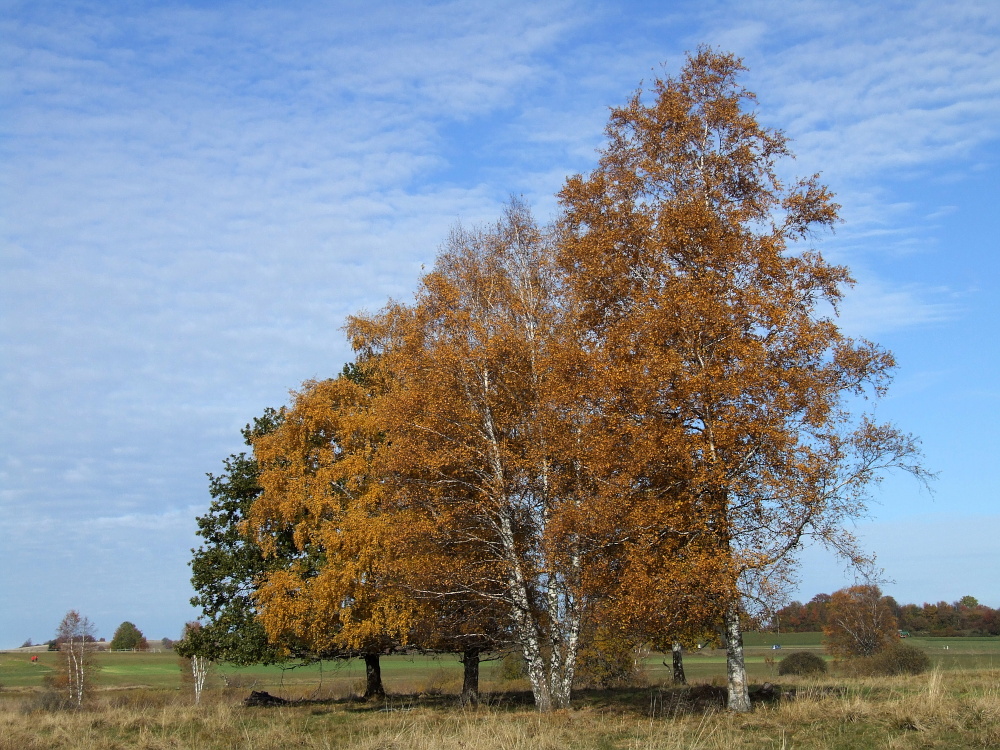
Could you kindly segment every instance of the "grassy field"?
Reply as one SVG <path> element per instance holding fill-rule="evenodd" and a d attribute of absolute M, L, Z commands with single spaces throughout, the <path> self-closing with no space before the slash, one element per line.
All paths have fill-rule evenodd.
<path fill-rule="evenodd" d="M 257 666 L 242 668 L 227 665 L 215 666 L 210 683 L 212 687 L 252 688 L 272 691 L 286 689 L 298 694 L 310 691 L 347 695 L 364 681 L 363 663 L 356 659 L 301 667 Z M 100 670 L 97 683 L 100 688 L 133 688 L 180 689 L 184 678 L 178 658 L 171 652 L 149 653 L 102 653 L 96 655 Z M 390 656 L 382 659 L 383 680 L 389 692 L 408 693 L 421 691 L 446 692 L 461 682 L 461 666 L 455 656 Z M 1000 668 L 1000 638 L 910 638 L 908 642 L 927 651 L 935 667 L 943 671 Z M 776 680 L 776 665 L 783 656 L 797 650 L 808 650 L 822 655 L 822 636 L 818 633 L 747 633 L 745 646 L 748 671 L 753 680 L 760 682 Z M 0 687 L 8 689 L 42 688 L 46 676 L 53 673 L 57 653 L 41 652 L 37 663 L 30 662 L 31 652 L 0 652 Z M 685 670 L 690 680 L 708 682 L 725 678 L 725 652 L 719 649 L 704 649 L 685 653 Z M 644 661 L 645 678 L 650 685 L 668 682 L 671 676 L 670 655 L 651 654 Z M 513 686 L 498 679 L 498 664 L 488 661 L 482 667 L 482 680 L 487 690 L 502 690 L 512 687 L 527 688 L 526 684 Z M 776 642 L 782 646 L 781 650 L 771 649 Z"/>
<path fill-rule="evenodd" d="M 213 669 L 216 687 L 253 685 L 260 689 L 288 687 L 297 691 L 305 688 L 347 693 L 365 678 L 361 660 L 347 660 L 300 667 L 258 666 L 242 668 L 224 664 Z M 180 689 L 183 676 L 178 658 L 171 652 L 149 653 L 102 653 L 96 655 L 99 672 L 98 685 L 107 688 L 141 687 L 164 689 Z M 383 679 L 389 692 L 408 693 L 428 685 L 437 690 L 461 680 L 461 667 L 455 656 L 389 656 L 382 659 Z M 944 671 L 1000 668 L 1000 638 L 912 638 L 906 641 L 927 651 L 935 667 Z M 774 679 L 777 661 L 792 651 L 806 650 L 823 655 L 822 635 L 818 633 L 747 633 L 745 641 L 747 666 L 752 679 L 762 681 Z M 0 652 L 0 686 L 7 688 L 41 688 L 46 676 L 53 672 L 57 654 L 53 652 L 9 652 Z M 685 669 L 688 677 L 696 681 L 711 681 L 725 676 L 725 652 L 719 648 L 685 652 Z M 646 680 L 652 684 L 668 681 L 671 674 L 669 655 L 651 654 L 644 661 Z M 482 668 L 482 680 L 491 690 L 507 687 L 497 679 L 498 664 L 487 661 Z M 38 663 L 31 663 L 30 656 L 39 655 Z M 782 646 L 781 651 L 771 648 L 776 643 Z"/>
<path fill-rule="evenodd" d="M 382 675 L 390 695 L 385 701 L 367 703 L 351 698 L 362 686 L 363 670 L 359 660 L 291 670 L 275 667 L 217 668 L 201 706 L 195 706 L 174 654 L 100 654 L 97 685 L 85 711 L 45 711 L 44 677 L 52 672 L 56 654 L 43 653 L 34 665 L 28 653 L 0 653 L 0 750 L 131 748 L 359 748 L 385 750 L 408 748 L 583 748 L 672 750 L 676 748 L 1000 748 L 1000 639 L 910 639 L 930 653 L 936 668 L 916 677 L 853 679 L 836 674 L 814 680 L 778 677 L 768 660 L 801 649 L 821 649 L 819 634 L 781 635 L 782 651 L 772 651 L 773 636 L 752 634 L 746 640 L 752 682 L 774 681 L 785 694 L 780 702 L 756 702 L 753 714 L 735 717 L 720 707 L 725 668 L 723 652 L 710 650 L 687 654 L 685 664 L 692 688 L 668 687 L 669 671 L 661 654 L 647 658 L 646 685 L 618 691 L 578 691 L 571 711 L 541 717 L 532 710 L 526 683 L 499 681 L 494 664 L 483 665 L 485 704 L 477 709 L 458 709 L 454 696 L 461 682 L 461 667 L 453 657 L 385 658 Z M 241 701 L 253 688 L 300 700 L 296 704 L 268 709 L 245 708 Z"/>

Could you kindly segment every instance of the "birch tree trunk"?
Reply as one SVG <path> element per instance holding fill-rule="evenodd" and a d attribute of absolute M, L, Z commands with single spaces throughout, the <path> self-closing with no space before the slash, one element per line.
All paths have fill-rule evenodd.
<path fill-rule="evenodd" d="M 674 684 L 682 685 L 686 685 L 686 676 L 684 670 L 683 662 L 682 647 L 680 643 L 674 642 L 671 649 L 672 655 L 673 680 Z"/>
<path fill-rule="evenodd" d="M 744 656 L 742 633 L 740 624 L 738 599 L 734 599 L 727 607 L 725 615 L 725 629 L 727 656 L 728 704 L 729 710 L 737 712 L 747 712 L 751 710 Z"/>
<path fill-rule="evenodd" d="M 192 675 L 194 680 L 195 701 L 196 705 L 200 704 L 200 700 L 207 675 L 210 663 L 206 657 L 197 655 L 192 655 L 191 660 Z"/>
<path fill-rule="evenodd" d="M 548 622 L 550 642 L 550 655 L 549 674 L 554 708 L 559 709 L 569 708 L 581 627 L 581 609 L 579 605 L 566 582 L 554 577 L 550 582 Z M 575 579 L 579 578 L 579 556 L 574 554 L 570 571 Z"/>
<path fill-rule="evenodd" d="M 68 689 L 71 702 L 79 708 L 82 704 L 84 692 L 84 652 L 85 643 L 82 639 L 78 642 L 72 639 L 65 644 L 67 664 Z"/>

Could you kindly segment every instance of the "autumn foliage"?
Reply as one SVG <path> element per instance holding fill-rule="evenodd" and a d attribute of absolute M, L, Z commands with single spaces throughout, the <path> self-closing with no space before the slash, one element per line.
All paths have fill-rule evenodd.
<path fill-rule="evenodd" d="M 852 277 L 803 242 L 837 222 L 837 204 L 816 176 L 785 185 L 776 165 L 791 156 L 784 135 L 757 122 L 754 96 L 738 83 L 744 67 L 732 56 L 701 48 L 676 78 L 659 79 L 612 112 L 597 168 L 566 180 L 556 224 L 541 228 L 523 203 L 512 201 L 494 226 L 454 230 L 410 302 L 392 302 L 379 312 L 351 317 L 346 327 L 357 359 L 340 378 L 304 384 L 274 431 L 254 439 L 261 491 L 251 508 L 244 528 L 266 554 L 279 555 L 275 539 L 293 540 L 284 564 L 265 573 L 255 592 L 260 621 L 274 642 L 298 642 L 318 651 L 373 655 L 408 646 L 457 651 L 478 665 L 478 653 L 514 646 L 523 656 L 539 709 L 568 706 L 580 645 L 594 632 L 613 642 L 681 643 L 719 627 L 728 645 L 730 708 L 749 709 L 740 623 L 786 583 L 799 545 L 809 536 L 860 562 L 861 557 L 842 521 L 862 512 L 869 489 L 890 468 L 922 476 L 915 439 L 856 411 L 859 399 L 883 394 L 894 364 L 891 354 L 871 342 L 850 339 L 837 327 L 835 311 Z"/>
<path fill-rule="evenodd" d="M 836 656 L 872 656 L 891 646 L 899 639 L 897 619 L 878 586 L 871 584 L 864 584 L 841 589 L 833 594 L 828 604 L 828 621 L 823 630 L 827 649 Z"/>
<path fill-rule="evenodd" d="M 915 636 L 951 637 L 960 636 L 1000 636 L 1000 610 L 980 604 L 974 596 L 964 596 L 959 601 L 916 604 L 899 604 L 891 597 L 885 596 L 883 601 L 896 618 L 900 630 Z M 774 613 L 772 625 L 785 632 L 810 632 L 822 630 L 829 620 L 829 607 L 832 597 L 828 594 L 818 594 L 805 605 L 795 600 Z"/>

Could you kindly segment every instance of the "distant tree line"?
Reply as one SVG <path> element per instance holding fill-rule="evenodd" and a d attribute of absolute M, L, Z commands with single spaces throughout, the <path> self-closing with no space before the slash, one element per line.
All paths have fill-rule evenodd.
<path fill-rule="evenodd" d="M 892 596 L 883 596 L 881 601 L 895 618 L 899 629 L 915 636 L 955 637 L 966 636 L 1000 636 L 1000 609 L 994 609 L 982 604 L 973 596 L 965 596 L 953 602 L 940 601 L 936 603 L 910 604 L 899 604 Z M 821 593 L 812 598 L 807 604 L 795 600 L 775 613 L 771 623 L 772 627 L 784 632 L 812 632 L 824 630 L 830 626 L 832 595 Z"/>

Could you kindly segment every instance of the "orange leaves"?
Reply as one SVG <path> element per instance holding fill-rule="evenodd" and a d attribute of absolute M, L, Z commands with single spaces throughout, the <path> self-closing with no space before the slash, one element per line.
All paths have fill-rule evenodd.
<path fill-rule="evenodd" d="M 612 113 L 599 166 L 589 175 L 570 178 L 560 196 L 564 212 L 557 260 L 601 377 L 621 399 L 594 402 L 618 408 L 606 418 L 632 441 L 622 468 L 636 485 L 645 484 L 664 507 L 646 501 L 634 507 L 668 543 L 645 542 L 649 554 L 682 577 L 713 568 L 733 586 L 765 592 L 787 573 L 785 561 L 811 533 L 836 547 L 854 549 L 848 537 L 835 531 L 842 520 L 861 511 L 865 490 L 885 471 L 897 467 L 920 476 L 917 445 L 891 428 L 877 428 L 848 410 L 856 393 L 882 394 L 893 365 L 892 355 L 869 342 L 850 341 L 822 311 L 825 304 L 835 307 L 851 278 L 846 268 L 828 264 L 816 251 L 796 249 L 792 243 L 836 222 L 838 206 L 814 175 L 786 189 L 776 177 L 775 160 L 789 155 L 783 134 L 762 127 L 751 110 L 756 99 L 737 82 L 743 67 L 738 59 L 702 47 L 675 78 L 659 79 Z M 667 576 L 636 575 L 651 591 L 684 590 Z M 678 563 L 694 538 L 710 539 L 690 562 Z M 690 516 L 682 517 L 669 512 L 678 497 Z M 726 589 L 725 580 L 705 587 Z"/>
<path fill-rule="evenodd" d="M 827 622 L 823 628 L 828 651 L 839 657 L 870 656 L 883 650 L 898 640 L 898 623 L 892 608 L 893 603 L 888 597 L 884 597 L 878 586 L 871 584 L 853 586 L 834 592 L 826 606 Z"/>
<path fill-rule="evenodd" d="M 265 551 L 274 551 L 276 535 L 289 532 L 299 553 L 287 568 L 272 573 L 258 586 L 257 597 L 261 620 L 272 639 L 299 639 L 318 651 L 358 651 L 373 647 L 380 651 L 386 642 L 406 642 L 416 604 L 400 590 L 393 562 L 406 547 L 406 515 L 386 512 L 386 498 L 372 468 L 382 438 L 370 412 L 371 393 L 353 379 L 343 376 L 333 380 L 307 383 L 284 414 L 283 422 L 273 433 L 256 438 L 254 450 L 261 468 L 260 483 L 264 491 L 251 510 L 249 522 Z"/>
<path fill-rule="evenodd" d="M 794 244 L 838 220 L 833 195 L 812 176 L 786 188 L 776 176 L 775 161 L 789 155 L 784 135 L 761 126 L 752 110 L 756 99 L 738 83 L 740 60 L 702 48 L 677 77 L 659 80 L 610 115 L 607 144 L 593 173 L 568 179 L 560 197 L 563 213 L 554 232 L 541 231 L 525 207 L 514 201 L 491 228 L 454 231 L 410 304 L 392 303 L 377 314 L 352 317 L 346 329 L 359 358 L 351 376 L 304 386 L 275 432 L 255 442 L 264 491 L 249 520 L 266 549 L 268 534 L 291 534 L 300 553 L 293 566 L 262 583 L 259 596 L 267 629 L 349 649 L 383 638 L 402 642 L 414 635 L 439 643 L 506 618 L 523 648 L 539 701 L 567 696 L 582 624 L 593 606 L 641 634 L 698 634 L 724 613 L 738 639 L 740 594 L 768 597 L 789 576 L 795 550 L 808 534 L 853 555 L 853 543 L 837 530 L 844 519 L 861 511 L 867 487 L 894 466 L 922 476 L 913 439 L 850 412 L 856 394 L 883 391 L 893 365 L 891 354 L 868 342 L 852 342 L 825 313 L 851 281 L 848 270 Z"/>

